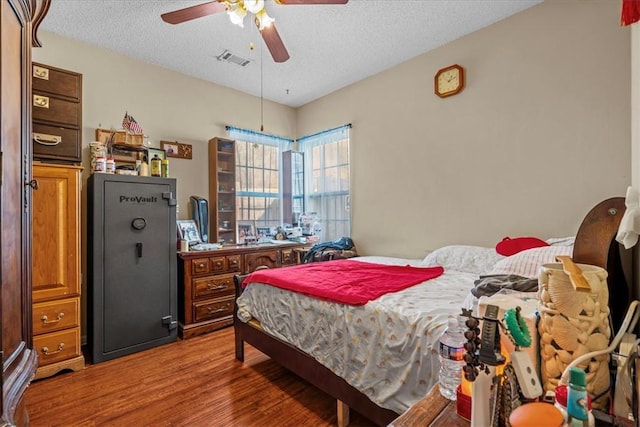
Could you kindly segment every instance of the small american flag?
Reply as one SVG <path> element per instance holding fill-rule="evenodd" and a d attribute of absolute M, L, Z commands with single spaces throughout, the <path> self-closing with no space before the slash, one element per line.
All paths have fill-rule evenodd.
<path fill-rule="evenodd" d="M 139 123 L 130 115 L 126 112 L 122 122 L 122 127 L 132 133 L 141 134 L 143 133 L 143 130 Z"/>

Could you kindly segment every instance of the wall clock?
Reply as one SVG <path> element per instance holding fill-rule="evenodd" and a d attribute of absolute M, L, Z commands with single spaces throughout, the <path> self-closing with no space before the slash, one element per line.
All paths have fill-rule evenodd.
<path fill-rule="evenodd" d="M 434 86 L 436 95 L 443 98 L 459 93 L 464 87 L 464 70 L 459 64 L 455 64 L 437 71 L 434 78 Z"/>

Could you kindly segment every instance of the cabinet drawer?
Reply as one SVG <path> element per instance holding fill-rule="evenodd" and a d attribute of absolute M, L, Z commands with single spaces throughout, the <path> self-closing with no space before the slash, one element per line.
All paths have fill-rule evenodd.
<path fill-rule="evenodd" d="M 208 320 L 233 314 L 234 306 L 234 297 L 232 296 L 227 298 L 211 300 L 200 302 L 195 302 L 193 305 L 193 316 L 195 321 L 198 322 Z"/>
<path fill-rule="evenodd" d="M 38 123 L 33 123 L 33 154 L 34 158 L 49 158 L 67 160 L 81 162 L 81 147 L 80 134 L 79 130 L 62 127 L 51 126 Z"/>
<path fill-rule="evenodd" d="M 53 332 L 33 337 L 34 349 L 38 352 L 39 358 L 39 367 L 78 356 L 80 355 L 80 327 L 69 329 L 57 332 Z"/>
<path fill-rule="evenodd" d="M 245 273 L 249 273 L 254 272 L 256 268 L 260 267 L 277 268 L 278 266 L 278 253 L 277 249 L 272 251 L 266 251 L 247 254 L 245 256 Z"/>
<path fill-rule="evenodd" d="M 226 269 L 226 257 L 222 256 L 220 257 L 212 257 L 210 258 L 211 262 L 211 271 L 215 273 L 220 273 L 225 271 Z"/>
<path fill-rule="evenodd" d="M 289 265 L 296 264 L 296 255 L 293 249 L 282 249 L 281 252 L 281 264 L 284 265 Z"/>
<path fill-rule="evenodd" d="M 43 121 L 57 123 L 73 127 L 79 127 L 81 114 L 81 108 L 79 103 L 74 101 L 70 101 L 54 97 L 47 94 L 34 92 L 32 96 L 32 113 L 34 121 Z"/>
<path fill-rule="evenodd" d="M 208 258 L 199 258 L 197 259 L 193 259 L 192 262 L 192 274 L 196 275 L 199 274 L 205 274 L 210 273 L 210 269 L 209 260 Z"/>
<path fill-rule="evenodd" d="M 57 301 L 53 301 L 41 303 L 35 303 L 32 310 L 33 334 L 38 335 L 50 332 L 79 326 L 79 298 L 74 298 Z"/>
<path fill-rule="evenodd" d="M 209 297 L 223 297 L 229 295 L 233 295 L 235 291 L 234 289 L 233 274 L 225 274 L 227 275 L 212 276 L 201 278 L 193 279 L 193 292 L 194 298 Z"/>
<path fill-rule="evenodd" d="M 46 92 L 50 94 L 62 95 L 70 98 L 76 101 L 80 101 L 81 96 L 82 76 L 79 74 L 41 64 L 33 63 L 32 68 L 32 86 L 33 90 Z"/>
<path fill-rule="evenodd" d="M 228 256 L 226 257 L 227 261 L 227 270 L 230 272 L 240 272 L 241 270 L 241 261 L 240 263 L 241 256 L 239 255 L 231 255 L 233 256 Z"/>

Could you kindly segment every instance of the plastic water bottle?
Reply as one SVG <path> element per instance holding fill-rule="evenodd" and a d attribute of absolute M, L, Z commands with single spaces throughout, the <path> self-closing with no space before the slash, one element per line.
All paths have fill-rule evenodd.
<path fill-rule="evenodd" d="M 462 368 L 465 363 L 463 359 L 465 351 L 464 345 L 467 340 L 464 336 L 464 330 L 460 320 L 457 318 L 449 318 L 447 327 L 440 338 L 439 349 L 439 357 L 441 367 L 439 373 L 439 389 L 441 394 L 445 397 L 451 400 L 456 400 L 456 392 L 457 386 L 461 383 L 462 373 Z"/>

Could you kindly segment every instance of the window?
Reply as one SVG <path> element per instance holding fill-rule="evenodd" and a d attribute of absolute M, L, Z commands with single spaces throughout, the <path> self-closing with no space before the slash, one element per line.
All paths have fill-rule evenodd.
<path fill-rule="evenodd" d="M 306 183 L 305 196 L 305 203 L 307 214 L 315 215 L 320 229 L 320 241 L 335 240 L 342 236 L 350 236 L 351 232 L 350 205 L 350 173 L 349 132 L 351 125 L 346 125 L 340 127 L 298 139 L 298 149 L 304 153 Z"/>
<path fill-rule="evenodd" d="M 237 221 L 253 221 L 256 227 L 269 227 L 282 225 L 281 181 L 281 165 L 282 152 L 291 148 L 292 140 L 227 126 L 229 138 L 236 140 L 236 191 Z"/>

